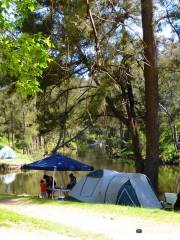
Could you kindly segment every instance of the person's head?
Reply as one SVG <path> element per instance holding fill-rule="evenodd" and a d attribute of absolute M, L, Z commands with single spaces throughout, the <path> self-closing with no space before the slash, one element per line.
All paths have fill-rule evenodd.
<path fill-rule="evenodd" d="M 74 177 L 73 173 L 70 173 L 69 176 L 69 178 L 73 178 Z"/>
<path fill-rule="evenodd" d="M 43 177 L 43 179 L 48 179 L 50 177 L 48 175 L 44 174 Z"/>
<path fill-rule="evenodd" d="M 40 183 L 44 183 L 44 180 L 41 180 Z"/>

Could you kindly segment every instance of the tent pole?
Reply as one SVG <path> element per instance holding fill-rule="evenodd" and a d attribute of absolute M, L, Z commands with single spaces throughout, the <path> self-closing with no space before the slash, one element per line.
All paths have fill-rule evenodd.
<path fill-rule="evenodd" d="M 63 176 L 63 170 L 60 175 L 61 175 L 61 179 L 62 185 L 61 183 L 61 188 L 64 188 L 65 186 L 65 184 Z"/>
<path fill-rule="evenodd" d="M 54 194 L 54 185 L 55 177 L 56 167 L 54 167 L 53 176 L 53 180 L 52 193 L 52 199 L 55 197 L 53 196 Z"/>

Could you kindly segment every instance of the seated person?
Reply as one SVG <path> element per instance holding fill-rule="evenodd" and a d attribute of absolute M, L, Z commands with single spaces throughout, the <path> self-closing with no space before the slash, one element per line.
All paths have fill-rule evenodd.
<path fill-rule="evenodd" d="M 68 185 L 67 184 L 67 189 L 72 189 L 75 185 L 77 181 L 75 176 L 71 173 L 72 174 L 69 174 L 70 181 Z"/>
<path fill-rule="evenodd" d="M 177 194 L 177 199 L 174 205 L 174 210 L 176 211 L 180 211 L 180 193 Z"/>

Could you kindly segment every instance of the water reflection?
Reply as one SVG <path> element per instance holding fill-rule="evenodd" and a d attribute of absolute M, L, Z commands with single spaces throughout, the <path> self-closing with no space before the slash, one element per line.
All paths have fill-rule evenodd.
<path fill-rule="evenodd" d="M 24 171 L 26 172 L 12 173 L 13 174 L 0 175 L 0 194 L 26 194 L 39 196 L 39 183 L 42 178 L 44 174 L 53 176 L 53 172 L 43 171 Z M 103 154 L 102 151 L 92 149 L 88 151 L 81 152 L 74 158 L 88 164 L 92 165 L 96 169 L 108 169 L 115 170 L 121 172 L 135 172 L 134 165 L 132 164 L 122 163 L 111 161 L 108 159 L 107 155 Z M 165 166 L 160 168 L 159 175 L 159 187 L 160 195 L 165 192 L 176 192 L 177 190 L 176 183 L 176 179 L 180 171 L 179 167 L 169 167 Z M 56 172 L 55 178 L 58 186 L 66 185 L 69 180 L 68 178 L 69 172 Z M 89 172 L 74 172 L 78 180 Z M 65 180 L 62 184 L 62 177 Z"/>
<path fill-rule="evenodd" d="M 159 185 L 160 193 L 169 192 L 176 192 L 178 191 L 177 180 L 177 179 L 180 175 L 180 169 L 177 165 L 177 167 L 169 166 L 164 166 L 160 168 L 159 173 Z"/>
<path fill-rule="evenodd" d="M 1 176 L 0 177 L 5 184 L 9 184 L 13 182 L 15 180 L 16 174 L 17 173 L 8 173 L 10 174 L 6 174 Z"/>

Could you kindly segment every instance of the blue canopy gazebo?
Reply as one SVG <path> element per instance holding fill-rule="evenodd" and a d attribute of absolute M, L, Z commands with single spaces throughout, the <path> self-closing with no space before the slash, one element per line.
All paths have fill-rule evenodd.
<path fill-rule="evenodd" d="M 53 171 L 53 190 L 54 188 L 54 184 L 55 172 L 58 171 L 93 171 L 94 169 L 92 166 L 85 164 L 79 161 L 78 161 L 59 153 L 56 153 L 41 160 L 37 161 L 27 164 L 22 165 L 21 169 L 32 170 L 38 170 Z"/>
<path fill-rule="evenodd" d="M 22 169 L 36 170 L 40 170 L 55 171 L 53 170 L 60 171 L 93 171 L 94 169 L 93 167 L 71 158 L 59 153 L 57 153 L 35 162 L 29 163 L 31 164 L 26 164 L 22 166 Z"/>

